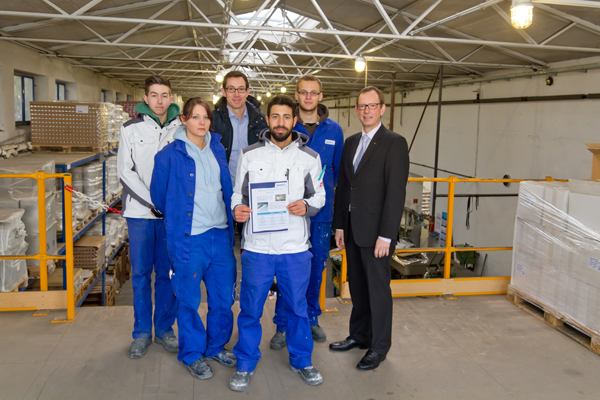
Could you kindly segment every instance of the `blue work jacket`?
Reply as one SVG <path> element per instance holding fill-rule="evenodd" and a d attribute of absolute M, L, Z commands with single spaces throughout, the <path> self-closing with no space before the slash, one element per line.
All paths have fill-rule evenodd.
<path fill-rule="evenodd" d="M 337 184 L 339 170 L 344 142 L 344 136 L 341 126 L 330 118 L 326 118 L 323 122 L 319 123 L 312 136 L 309 134 L 302 124 L 298 123 L 295 125 L 294 130 L 305 134 L 310 137 L 307 146 L 317 152 L 320 156 L 322 165 L 325 166 L 325 175 L 323 179 L 326 195 L 326 202 L 324 207 L 315 215 L 311 218 L 311 222 L 324 222 L 328 223 L 332 222 L 333 216 L 333 211 L 334 191 Z"/>
<path fill-rule="evenodd" d="M 173 263 L 188 263 L 190 259 L 191 234 L 194 208 L 194 199 L 196 183 L 196 167 L 194 159 L 187 153 L 185 141 L 176 140 L 156 154 L 150 190 L 152 201 L 156 208 L 164 214 L 169 256 Z M 231 211 L 231 201 L 233 190 L 224 147 L 220 142 L 221 138 L 219 134 L 211 132 L 210 147 L 219 165 L 222 189 L 228 220 L 228 228 L 230 233 L 231 249 L 234 245 L 234 221 Z"/>

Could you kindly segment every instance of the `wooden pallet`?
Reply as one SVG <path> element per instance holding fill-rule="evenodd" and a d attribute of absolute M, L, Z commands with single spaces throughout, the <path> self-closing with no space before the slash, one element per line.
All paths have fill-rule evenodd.
<path fill-rule="evenodd" d="M 102 302 L 102 293 L 95 293 L 93 294 L 89 294 L 82 305 L 85 306 L 101 306 Z M 105 292 L 105 299 L 104 306 L 114 306 L 116 301 L 116 292 L 113 285 L 112 289 Z"/>
<path fill-rule="evenodd" d="M 560 332 L 597 354 L 600 355 L 600 336 L 584 326 L 558 312 L 552 308 L 531 299 L 525 294 L 513 288 L 509 287 L 507 294 L 508 301 Z"/>
<path fill-rule="evenodd" d="M 95 146 L 77 145 L 32 145 L 32 152 L 49 152 L 72 153 L 103 153 L 109 150 L 107 145 L 99 147 Z"/>
<path fill-rule="evenodd" d="M 18 292 L 20 288 L 27 287 L 28 285 L 28 277 L 26 274 L 16 285 L 11 291 L 12 292 Z"/>
<path fill-rule="evenodd" d="M 77 305 L 85 293 L 87 291 L 98 275 L 98 271 L 94 271 L 91 276 L 92 277 L 88 278 L 75 294 L 75 302 Z"/>
<path fill-rule="evenodd" d="M 86 226 L 95 218 L 101 213 L 97 211 L 93 211 L 91 215 L 84 220 L 79 221 L 76 225 L 74 230 L 73 233 L 74 237 L 76 235 Z"/>

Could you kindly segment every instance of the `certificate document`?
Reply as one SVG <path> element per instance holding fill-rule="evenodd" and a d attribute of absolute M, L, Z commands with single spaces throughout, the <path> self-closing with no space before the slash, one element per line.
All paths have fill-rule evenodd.
<path fill-rule="evenodd" d="M 252 210 L 251 221 L 252 233 L 262 233 L 282 231 L 287 231 L 289 227 L 289 213 L 287 209 L 288 201 L 288 181 L 275 182 L 249 183 L 250 199 L 250 206 Z"/>

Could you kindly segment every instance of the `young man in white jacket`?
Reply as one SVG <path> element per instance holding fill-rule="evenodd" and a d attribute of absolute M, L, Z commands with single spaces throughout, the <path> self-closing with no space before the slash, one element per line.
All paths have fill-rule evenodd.
<path fill-rule="evenodd" d="M 297 121 L 295 103 L 290 97 L 280 95 L 274 97 L 269 104 L 266 120 L 269 128 L 260 134 L 259 142 L 244 149 L 239 161 L 232 202 L 235 220 L 245 224 L 242 245 L 242 278 L 240 298 L 240 312 L 238 319 L 239 340 L 233 350 L 237 358 L 237 370 L 230 380 L 230 388 L 235 391 L 245 391 L 261 356 L 259 348 L 262 332 L 260 321 L 269 289 L 275 275 L 287 310 L 287 342 L 291 370 L 299 373 L 308 385 L 319 385 L 323 379 L 318 370 L 312 366 L 311 356 L 313 348 L 313 341 L 307 311 L 306 293 L 310 277 L 312 255 L 309 251 L 310 216 L 314 215 L 324 206 L 326 197 L 322 182 L 323 173 L 319 155 L 307 146 L 308 136 L 291 130 Z M 255 183 L 287 182 L 288 191 L 285 195 L 289 217 L 287 230 L 255 234 L 257 211 L 250 208 L 250 191 Z"/>
<path fill-rule="evenodd" d="M 179 106 L 173 102 L 170 83 L 166 78 L 155 75 L 146 79 L 144 101 L 136 106 L 139 116 L 125 123 L 122 128 L 118 154 L 118 175 L 123 187 L 123 216 L 127 219 L 134 298 L 134 320 L 133 341 L 129 349 L 129 357 L 135 359 L 143 357 L 146 353 L 146 349 L 152 342 L 152 329 L 154 321 L 154 333 L 156 342 L 163 345 L 168 352 L 178 353 L 178 342 L 172 327 L 176 317 L 175 297 L 169 277 L 171 266 L 167 253 L 165 225 L 161 213 L 154 209 L 149 191 L 154 165 L 154 156 L 165 146 L 173 141 L 173 133 L 181 125 L 179 117 L 180 111 Z M 154 319 L 153 314 L 151 276 L 154 267 L 155 274 L 155 298 Z"/>

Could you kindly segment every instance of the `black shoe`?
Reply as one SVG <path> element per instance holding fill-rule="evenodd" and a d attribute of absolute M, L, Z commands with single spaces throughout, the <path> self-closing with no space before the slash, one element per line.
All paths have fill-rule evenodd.
<path fill-rule="evenodd" d="M 334 342 L 329 345 L 329 349 L 332 351 L 348 351 L 355 348 L 365 349 L 369 348 L 365 345 L 360 343 L 353 339 L 349 337 L 344 340 L 338 342 Z"/>
<path fill-rule="evenodd" d="M 386 357 L 385 355 L 381 355 L 369 349 L 366 354 L 360 361 L 357 365 L 357 369 L 364 371 L 376 369 L 379 365 Z"/>

